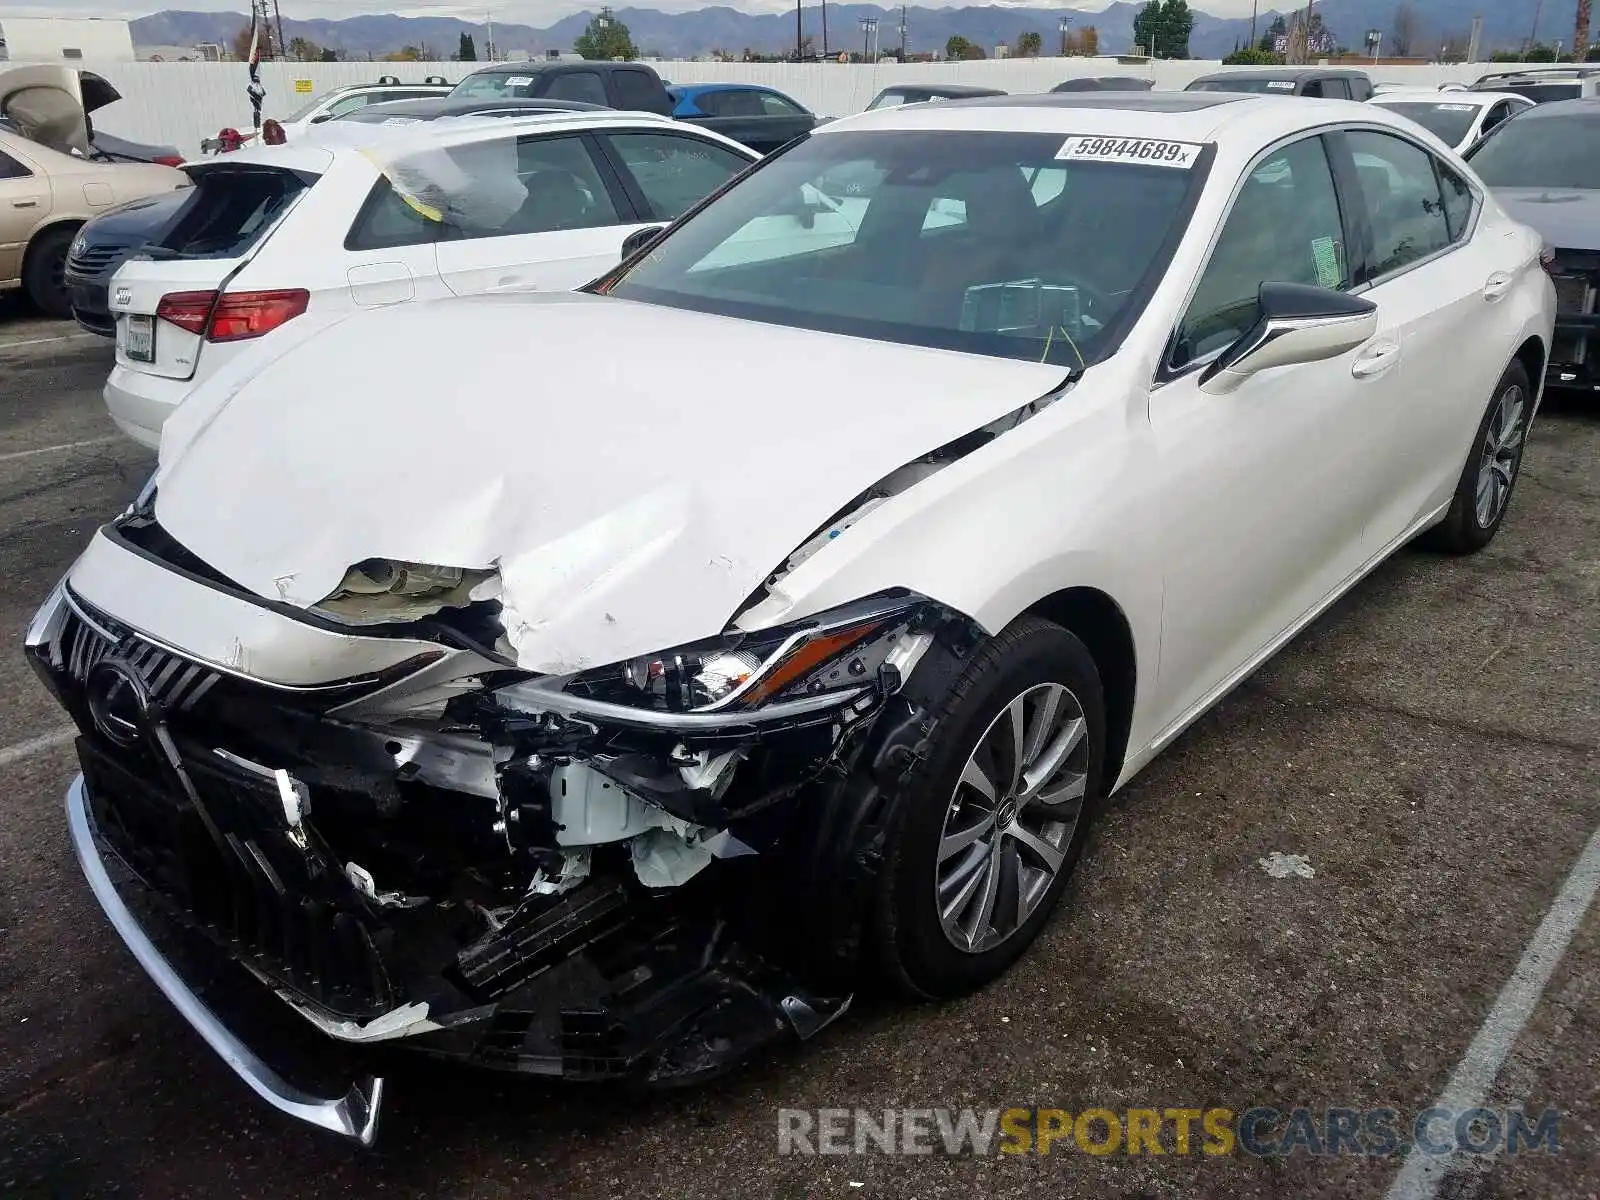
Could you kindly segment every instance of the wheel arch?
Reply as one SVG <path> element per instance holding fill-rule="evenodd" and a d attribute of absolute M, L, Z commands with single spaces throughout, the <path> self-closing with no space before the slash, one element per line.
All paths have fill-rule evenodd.
<path fill-rule="evenodd" d="M 1536 396 L 1542 394 L 1545 368 L 1547 360 L 1547 350 L 1542 339 L 1536 335 L 1528 338 L 1519 346 L 1513 357 L 1523 366 Z"/>
<path fill-rule="evenodd" d="M 42 239 L 52 233 L 60 231 L 73 232 L 87 223 L 84 218 L 67 216 L 50 219 L 46 224 L 34 229 L 28 238 L 21 265 L 22 278 L 26 278 L 27 272 Z"/>
<path fill-rule="evenodd" d="M 1131 625 L 1121 606 L 1107 593 L 1092 587 L 1071 587 L 1048 595 L 1029 607 L 1025 612 L 1048 620 L 1070 631 L 1082 641 L 1095 662 L 1104 693 L 1106 716 L 1106 759 L 1103 776 L 1109 788 L 1120 777 L 1126 757 L 1137 695 L 1137 654 Z"/>

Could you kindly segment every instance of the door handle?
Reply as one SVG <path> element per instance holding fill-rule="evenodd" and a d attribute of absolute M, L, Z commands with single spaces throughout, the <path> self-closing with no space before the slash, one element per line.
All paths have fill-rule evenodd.
<path fill-rule="evenodd" d="M 23 209 L 37 207 L 37 201 L 33 200 L 26 201 L 12 201 L 12 208 Z"/>
<path fill-rule="evenodd" d="M 1400 345 L 1396 342 L 1387 342 L 1371 346 L 1362 352 L 1351 366 L 1351 375 L 1357 379 L 1373 378 L 1386 372 L 1399 362 L 1400 354 Z"/>
<path fill-rule="evenodd" d="M 1483 296 L 1485 300 L 1492 303 L 1501 299 L 1511 288 L 1513 281 L 1513 276 L 1506 272 L 1496 272 L 1490 275 L 1483 288 Z"/>

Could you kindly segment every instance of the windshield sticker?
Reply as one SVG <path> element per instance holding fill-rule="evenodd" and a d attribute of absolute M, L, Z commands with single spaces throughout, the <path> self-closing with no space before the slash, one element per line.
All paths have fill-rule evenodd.
<path fill-rule="evenodd" d="M 533 81 L 532 77 L 526 76 L 510 76 L 505 81 L 506 87 L 524 87 L 530 85 Z"/>
<path fill-rule="evenodd" d="M 1470 112 L 1474 111 L 1476 106 L 1468 104 L 1452 103 L 1445 103 L 1436 105 L 1436 110 L 1444 112 Z"/>
<path fill-rule="evenodd" d="M 1118 162 L 1159 166 L 1186 170 L 1192 168 L 1203 147 L 1196 143 L 1148 139 L 1090 136 L 1074 136 L 1068 138 L 1055 156 L 1057 160 Z"/>
<path fill-rule="evenodd" d="M 1310 246 L 1317 276 L 1318 286 L 1329 289 L 1337 289 L 1342 281 L 1342 272 L 1339 265 L 1336 244 L 1332 237 L 1322 236 L 1312 240 Z"/>
<path fill-rule="evenodd" d="M 1266 83 L 1267 88 L 1275 90 L 1287 90 L 1292 91 L 1295 86 L 1294 81 L 1288 80 L 1273 80 Z"/>

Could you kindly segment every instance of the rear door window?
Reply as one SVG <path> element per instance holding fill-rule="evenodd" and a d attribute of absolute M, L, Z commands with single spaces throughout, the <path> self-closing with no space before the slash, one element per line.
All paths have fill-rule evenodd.
<path fill-rule="evenodd" d="M 26 178 L 32 175 L 30 170 L 14 158 L 0 150 L 0 179 Z"/>
<path fill-rule="evenodd" d="M 750 164 L 746 159 L 726 148 L 703 139 L 679 134 L 634 132 L 603 134 L 649 206 L 654 220 L 673 220 Z"/>
<path fill-rule="evenodd" d="M 770 92 L 759 93 L 761 106 L 766 115 L 784 117 L 796 117 L 805 115 L 805 111 L 782 95 Z"/>
<path fill-rule="evenodd" d="M 587 102 L 609 107 L 609 99 L 603 82 L 597 73 L 590 71 L 575 71 L 557 74 L 550 81 L 543 94 L 546 98 Z"/>
<path fill-rule="evenodd" d="M 220 167 L 195 172 L 193 194 L 165 234 L 149 248 L 155 257 L 192 259 L 238 257 L 249 251 L 272 224 L 312 185 L 301 175 L 278 169 Z"/>
<path fill-rule="evenodd" d="M 397 193 L 388 178 L 381 178 L 374 186 L 345 239 L 345 249 L 354 251 L 382 249 L 424 244 L 436 240 L 442 227 L 439 222 L 427 219 L 413 206 Z"/>
<path fill-rule="evenodd" d="M 1414 144 L 1396 136 L 1363 130 L 1349 132 L 1346 136 L 1359 181 L 1361 198 L 1366 207 L 1372 243 L 1361 282 L 1398 271 L 1451 245 L 1452 237 L 1433 155 Z"/>
<path fill-rule="evenodd" d="M 653 76 L 641 70 L 631 69 L 623 69 L 613 72 L 618 104 L 620 108 L 647 111 L 654 111 L 662 107 L 661 87 Z"/>

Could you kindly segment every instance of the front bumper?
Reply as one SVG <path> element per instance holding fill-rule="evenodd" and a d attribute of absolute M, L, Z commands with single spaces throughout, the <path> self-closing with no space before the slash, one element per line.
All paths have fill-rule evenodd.
<path fill-rule="evenodd" d="M 353 1082 L 342 1096 L 316 1097 L 287 1080 L 240 1039 L 219 1018 L 160 951 L 124 901 L 108 869 L 90 809 L 83 775 L 79 775 L 68 789 L 66 806 L 69 834 L 82 871 L 96 899 L 117 932 L 147 974 L 189 1024 L 251 1090 L 282 1113 L 370 1146 L 375 1138 L 384 1090 L 384 1079 L 372 1076 Z"/>

